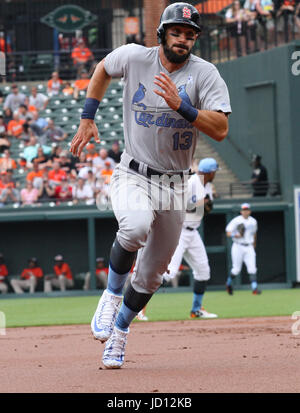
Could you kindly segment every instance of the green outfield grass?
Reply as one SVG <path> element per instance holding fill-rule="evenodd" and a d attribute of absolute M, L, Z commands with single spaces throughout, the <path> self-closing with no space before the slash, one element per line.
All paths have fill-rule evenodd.
<path fill-rule="evenodd" d="M 50 325 L 77 324 L 85 324 L 90 322 L 98 302 L 98 297 L 94 296 L 83 297 L 10 299 L 0 298 L 0 310 L 6 314 L 6 327 Z M 206 292 L 203 304 L 208 311 L 218 314 L 220 318 L 254 317 L 267 316 L 291 316 L 293 312 L 300 311 L 300 289 L 281 289 L 279 290 L 265 290 L 261 296 L 253 296 L 250 291 L 236 291 L 234 295 L 230 296 L 225 292 L 221 291 L 215 292 Z M 175 320 L 185 320 L 189 318 L 189 313 L 192 302 L 192 293 L 168 293 L 160 292 L 153 296 L 147 307 L 147 314 L 150 321 Z"/>

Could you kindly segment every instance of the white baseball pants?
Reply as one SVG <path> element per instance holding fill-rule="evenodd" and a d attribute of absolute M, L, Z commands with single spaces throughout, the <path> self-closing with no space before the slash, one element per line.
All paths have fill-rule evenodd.
<path fill-rule="evenodd" d="M 247 269 L 248 274 L 256 274 L 257 270 L 256 263 L 256 254 L 253 245 L 244 246 L 235 242 L 234 241 L 231 250 L 232 266 L 231 273 L 236 276 L 241 272 L 242 266 L 244 262 Z"/>
<path fill-rule="evenodd" d="M 210 269 L 207 254 L 203 242 L 197 229 L 191 231 L 183 227 L 182 229 L 178 245 L 173 256 L 169 265 L 169 270 L 170 272 L 169 277 L 174 278 L 178 271 L 183 258 L 184 258 L 193 271 L 193 276 L 195 280 L 202 281 L 206 281 L 210 279 Z"/>

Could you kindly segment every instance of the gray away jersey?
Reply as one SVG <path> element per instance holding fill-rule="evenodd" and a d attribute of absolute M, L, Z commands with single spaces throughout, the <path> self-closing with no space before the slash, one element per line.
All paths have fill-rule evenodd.
<path fill-rule="evenodd" d="M 160 89 L 154 83 L 156 75 L 160 75 L 160 71 L 166 73 L 176 85 L 181 98 L 198 109 L 217 111 L 231 112 L 229 96 L 227 86 L 214 65 L 191 54 L 185 66 L 170 74 L 162 65 L 159 56 L 159 47 L 148 48 L 134 44 L 128 44 L 118 48 L 106 56 L 104 66 L 107 73 L 113 77 L 123 77 L 124 81 L 123 102 L 123 111 L 125 151 L 136 160 L 143 162 L 153 168 L 161 170 L 186 170 L 190 168 L 196 145 L 196 139 L 199 131 L 179 114 L 168 106 L 164 99 L 154 93 L 154 89 Z"/>

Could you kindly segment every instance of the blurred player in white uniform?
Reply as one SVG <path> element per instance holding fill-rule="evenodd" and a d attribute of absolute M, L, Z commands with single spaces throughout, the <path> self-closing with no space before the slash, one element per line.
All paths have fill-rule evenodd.
<path fill-rule="evenodd" d="M 218 165 L 215 159 L 211 158 L 206 158 L 201 160 L 198 166 L 198 172 L 191 177 L 188 182 L 188 209 L 182 229 L 178 245 L 169 265 L 168 270 L 164 275 L 164 279 L 168 281 L 176 277 L 182 260 L 184 258 L 193 271 L 194 284 L 193 289 L 194 294 L 192 308 L 190 314 L 191 318 L 217 318 L 217 315 L 206 311 L 202 306 L 203 297 L 206 289 L 207 282 L 210 278 L 210 269 L 207 254 L 202 240 L 198 231 L 205 211 L 209 212 L 212 208 L 213 195 L 211 182 L 212 182 L 218 169 Z"/>
<path fill-rule="evenodd" d="M 226 282 L 226 288 L 229 295 L 233 295 L 232 279 L 240 274 L 244 262 L 251 282 L 252 293 L 256 295 L 262 292 L 258 289 L 257 280 L 256 256 L 255 249 L 256 243 L 257 223 L 256 219 L 251 216 L 251 207 L 249 203 L 242 203 L 241 208 L 240 215 L 231 220 L 226 227 L 226 235 L 232 238 L 232 250 L 231 248 L 232 266 L 231 273 Z"/>

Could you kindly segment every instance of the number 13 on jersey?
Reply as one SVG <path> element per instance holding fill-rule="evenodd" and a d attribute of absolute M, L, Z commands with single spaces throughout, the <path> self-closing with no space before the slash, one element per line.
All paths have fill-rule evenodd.
<path fill-rule="evenodd" d="M 173 135 L 173 150 L 175 151 L 180 149 L 181 150 L 187 150 L 191 147 L 192 143 L 193 133 L 189 131 L 187 131 L 181 134 L 178 132 Z"/>

